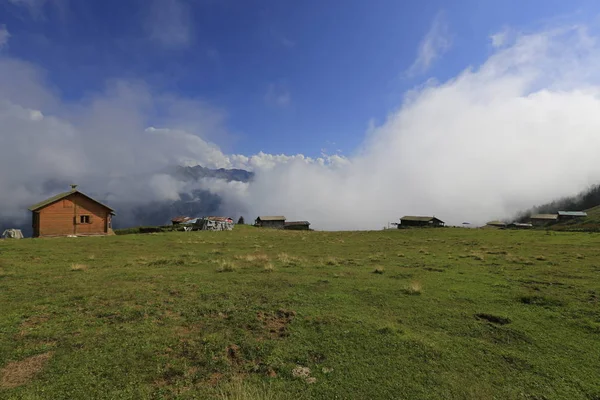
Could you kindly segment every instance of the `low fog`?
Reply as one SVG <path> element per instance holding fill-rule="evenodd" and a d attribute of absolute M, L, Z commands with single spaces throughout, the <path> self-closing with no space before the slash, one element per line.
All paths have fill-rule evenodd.
<path fill-rule="evenodd" d="M 324 156 L 315 160 L 301 155 L 228 155 L 212 142 L 227 134 L 226 113 L 199 99 L 188 99 L 154 91 L 143 82 L 115 80 L 107 83 L 104 91 L 73 102 L 62 101 L 56 89 L 46 81 L 42 67 L 0 55 L 0 203 L 0 219 L 28 221 L 27 207 L 53 194 L 58 186 L 79 183 L 83 192 L 97 195 L 117 208 L 118 218 L 127 218 L 128 210 L 148 202 L 177 200 L 181 194 L 202 187 L 223 198 L 220 213 L 234 217 L 244 215 L 248 222 L 260 214 L 284 215 L 289 219 L 310 220 L 314 229 L 378 229 L 404 215 L 435 215 L 450 224 L 481 224 L 492 219 L 510 217 L 518 211 L 555 198 L 575 194 L 591 184 L 600 182 L 600 166 L 597 160 L 600 143 L 600 83 L 597 67 L 600 55 L 597 39 L 582 25 L 528 34 L 505 33 L 490 40 L 489 57 L 480 65 L 468 66 L 457 76 L 445 82 L 428 81 L 406 94 L 404 102 L 380 125 L 367 130 L 362 146 L 349 156 Z M 214 168 L 242 168 L 256 172 L 253 183 L 227 182 L 211 179 L 191 184 L 178 181 L 163 172 L 170 165 L 199 165 Z"/>

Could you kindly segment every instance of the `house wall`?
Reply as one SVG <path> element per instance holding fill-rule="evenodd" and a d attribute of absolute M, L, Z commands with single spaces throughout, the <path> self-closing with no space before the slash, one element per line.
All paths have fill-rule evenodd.
<path fill-rule="evenodd" d="M 411 226 L 426 227 L 441 227 L 445 225 L 441 222 L 437 220 L 429 221 L 421 221 L 405 220 L 401 220 L 401 224 L 397 226 L 400 230 L 403 227 Z"/>
<path fill-rule="evenodd" d="M 283 220 L 275 221 L 262 221 L 262 219 L 259 223 L 259 226 L 267 228 L 284 229 L 285 222 Z"/>
<path fill-rule="evenodd" d="M 530 223 L 535 226 L 543 226 L 550 225 L 558 221 L 556 220 L 542 219 L 538 219 L 532 218 L 531 220 L 530 218 Z"/>
<path fill-rule="evenodd" d="M 406 227 L 407 226 L 429 226 L 429 222 L 427 221 L 421 221 L 405 220 L 401 220 L 401 224 L 397 227 L 401 228 L 402 226 Z"/>
<path fill-rule="evenodd" d="M 558 217 L 559 222 L 560 221 L 565 221 L 579 219 L 583 219 L 587 217 L 581 216 L 580 216 L 562 215 Z"/>
<path fill-rule="evenodd" d="M 305 225 L 299 224 L 298 225 L 294 225 L 284 226 L 284 229 L 289 230 L 310 230 L 310 229 L 309 225 Z"/>
<path fill-rule="evenodd" d="M 76 193 L 49 205 L 34 213 L 33 221 L 34 237 L 53 236 L 80 235 L 97 235 L 108 234 L 111 216 L 110 211 L 101 205 L 77 193 Z M 81 223 L 81 216 L 89 216 L 89 223 Z"/>

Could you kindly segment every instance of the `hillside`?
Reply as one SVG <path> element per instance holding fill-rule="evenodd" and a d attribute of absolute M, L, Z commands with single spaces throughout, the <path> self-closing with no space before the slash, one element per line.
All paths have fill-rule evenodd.
<path fill-rule="evenodd" d="M 600 225 L 600 205 L 589 209 L 584 210 L 587 212 L 588 216 L 585 221 L 589 223 L 594 223 Z"/>
<path fill-rule="evenodd" d="M 563 210 L 570 210 L 577 211 L 586 210 L 594 208 L 600 204 L 600 185 L 594 185 L 589 188 L 574 196 L 564 198 L 555 200 L 548 203 L 532 207 L 532 208 L 519 213 L 516 219 L 523 221 L 533 214 L 551 214 Z"/>
<path fill-rule="evenodd" d="M 53 399 L 334 399 L 600 399 L 598 340 L 600 336 L 598 234 L 466 229 L 389 230 L 374 232 L 300 232 L 265 230 L 238 225 L 232 232 L 191 232 L 87 238 L 31 239 L 0 242 L 0 399 L 48 398 Z"/>

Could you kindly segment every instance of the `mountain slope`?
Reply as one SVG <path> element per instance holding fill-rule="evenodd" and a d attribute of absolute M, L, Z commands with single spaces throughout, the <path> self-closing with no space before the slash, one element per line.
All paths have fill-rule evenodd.
<path fill-rule="evenodd" d="M 184 181 L 197 181 L 203 178 L 215 178 L 230 181 L 250 182 L 254 177 L 254 173 L 252 172 L 240 169 L 211 169 L 199 165 L 190 167 L 182 166 L 177 166 L 169 169 L 168 173 L 179 180 Z"/>
<path fill-rule="evenodd" d="M 592 186 L 576 195 L 555 200 L 548 203 L 533 207 L 518 214 L 517 220 L 522 221 L 527 219 L 534 214 L 548 214 L 566 210 L 575 211 L 579 211 L 592 209 L 600 205 L 600 184 Z"/>

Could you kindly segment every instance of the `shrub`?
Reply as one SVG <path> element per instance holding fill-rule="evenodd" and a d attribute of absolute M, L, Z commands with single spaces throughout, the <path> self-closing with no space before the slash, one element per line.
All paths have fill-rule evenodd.
<path fill-rule="evenodd" d="M 89 268 L 86 265 L 77 263 L 73 263 L 70 268 L 72 272 L 73 271 L 85 271 Z"/>
<path fill-rule="evenodd" d="M 332 266 L 336 266 L 340 264 L 340 262 L 334 257 L 328 257 L 324 262 L 325 265 Z"/>
<path fill-rule="evenodd" d="M 255 253 L 251 254 L 248 254 L 234 257 L 238 260 L 240 260 L 246 263 L 250 264 L 250 266 L 256 266 L 258 267 L 263 266 L 263 267 L 270 261 L 269 256 L 263 253 Z"/>
<path fill-rule="evenodd" d="M 543 296 L 531 295 L 527 295 L 529 296 L 524 296 L 520 297 L 520 302 L 524 304 L 541 306 L 545 307 L 554 306 L 563 306 L 564 302 L 560 300 Z"/>
<path fill-rule="evenodd" d="M 508 324 L 512 321 L 508 318 L 485 313 L 480 313 L 475 315 L 476 318 L 486 320 L 490 322 L 502 325 Z"/>
<path fill-rule="evenodd" d="M 234 378 L 232 381 L 222 386 L 218 398 L 221 400 L 275 400 L 292 398 L 287 396 L 283 397 L 274 393 L 269 386 L 265 384 L 259 385 L 252 384 L 245 382 L 240 378 Z"/>
<path fill-rule="evenodd" d="M 404 294 L 405 293 L 409 295 L 420 295 L 422 290 L 422 286 L 420 282 L 416 281 L 412 281 L 404 290 Z"/>
<path fill-rule="evenodd" d="M 264 267 L 264 271 L 267 272 L 272 272 L 274 271 L 274 267 L 271 263 L 267 263 Z"/>
<path fill-rule="evenodd" d="M 232 261 L 228 260 L 221 260 L 217 269 L 217 272 L 234 272 L 237 268 L 237 267 Z"/>

